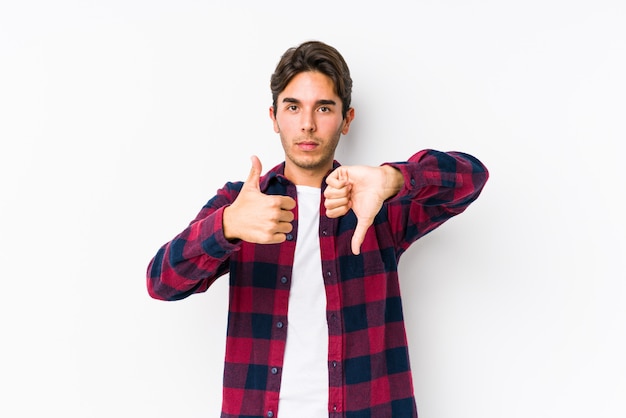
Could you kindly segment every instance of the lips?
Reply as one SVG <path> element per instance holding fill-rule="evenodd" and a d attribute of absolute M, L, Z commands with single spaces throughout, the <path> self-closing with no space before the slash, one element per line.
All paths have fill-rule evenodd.
<path fill-rule="evenodd" d="M 301 142 L 298 142 L 296 145 L 298 148 L 304 151 L 310 151 L 316 149 L 319 145 L 318 143 L 311 141 L 305 141 Z"/>

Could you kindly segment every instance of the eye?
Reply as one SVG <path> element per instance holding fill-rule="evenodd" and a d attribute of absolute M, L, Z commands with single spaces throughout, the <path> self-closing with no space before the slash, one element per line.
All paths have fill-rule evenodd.
<path fill-rule="evenodd" d="M 325 106 L 321 106 L 319 109 L 320 112 L 325 113 L 329 112 L 332 110 L 329 107 Z"/>
<path fill-rule="evenodd" d="M 292 105 L 287 106 L 287 110 L 292 111 L 292 112 L 297 110 L 297 106 L 292 104 Z"/>

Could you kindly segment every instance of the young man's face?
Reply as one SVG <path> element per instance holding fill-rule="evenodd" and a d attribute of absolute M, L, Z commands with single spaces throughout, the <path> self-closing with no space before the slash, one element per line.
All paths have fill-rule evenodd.
<path fill-rule="evenodd" d="M 335 150 L 338 144 L 341 134 L 347 134 L 350 124 L 355 114 L 351 107 L 344 120 L 342 113 L 342 102 L 335 92 L 332 80 L 324 74 L 317 72 L 302 72 L 295 76 L 277 98 L 276 109 L 270 108 L 270 115 L 272 119 L 275 132 L 280 134 L 281 142 L 285 152 L 285 175 L 298 184 L 305 184 L 307 178 L 318 184 L 308 184 L 319 188 L 321 179 L 332 167 Z"/>

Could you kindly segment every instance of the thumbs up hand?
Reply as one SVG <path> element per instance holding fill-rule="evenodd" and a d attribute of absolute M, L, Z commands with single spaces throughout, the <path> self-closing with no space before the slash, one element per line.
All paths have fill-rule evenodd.
<path fill-rule="evenodd" d="M 291 223 L 294 219 L 294 215 L 292 211 L 296 205 L 295 199 L 287 196 L 267 195 L 262 193 L 259 184 L 262 167 L 261 163 L 257 156 L 251 156 L 252 168 L 238 196 L 232 204 L 225 208 L 223 218 L 223 228 L 225 237 L 230 240 L 239 239 L 252 243 L 265 244 L 282 243 L 286 238 L 286 234 L 290 232 L 293 227 Z"/>
<path fill-rule="evenodd" d="M 357 218 L 357 225 L 352 238 L 351 247 L 353 254 L 358 255 L 367 231 L 372 224 L 376 215 L 382 206 L 385 200 L 393 196 L 401 189 L 404 180 L 400 171 L 388 165 L 378 167 L 360 166 L 342 166 L 333 171 L 327 178 L 327 187 L 324 192 L 325 200 L 326 216 L 333 218 L 343 216 L 352 208 Z"/>

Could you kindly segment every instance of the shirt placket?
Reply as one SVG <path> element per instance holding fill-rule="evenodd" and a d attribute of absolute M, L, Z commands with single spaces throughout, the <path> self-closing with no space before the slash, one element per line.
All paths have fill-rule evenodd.
<path fill-rule="evenodd" d="M 287 333 L 287 319 L 289 295 L 289 291 L 291 284 L 293 262 L 295 250 L 295 242 L 297 234 L 297 226 L 287 235 L 286 239 L 277 255 L 276 264 L 279 266 L 275 283 L 276 295 L 273 308 L 273 316 L 274 320 L 268 360 L 268 380 L 265 395 L 263 415 L 268 418 L 273 418 L 277 417 L 282 371 Z M 279 193 L 295 198 L 295 186 L 291 185 L 286 179 L 280 177 L 276 180 L 284 189 Z"/>
<path fill-rule="evenodd" d="M 339 279 L 335 241 L 337 224 L 336 220 L 321 216 L 320 223 L 320 247 L 327 302 L 327 319 L 329 336 L 328 357 L 329 391 L 329 399 L 328 403 L 329 417 L 336 418 L 343 416 L 343 332 L 341 313 Z"/>

